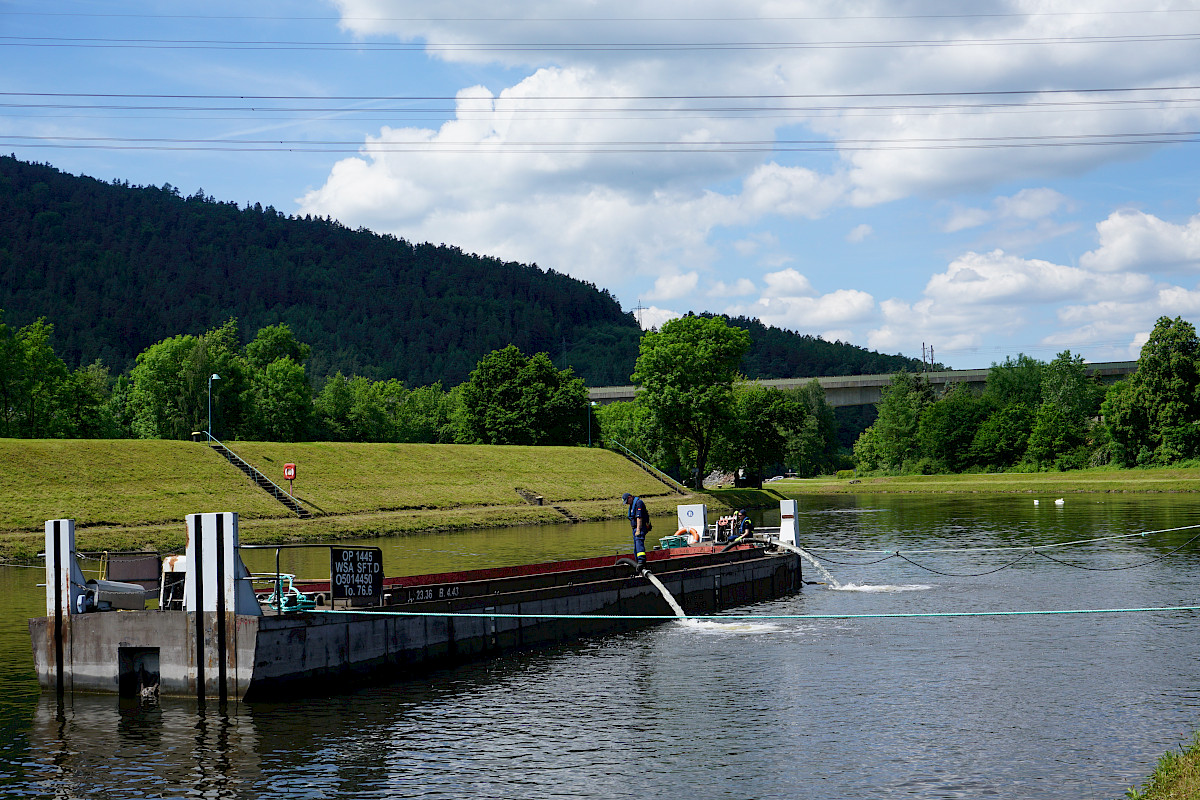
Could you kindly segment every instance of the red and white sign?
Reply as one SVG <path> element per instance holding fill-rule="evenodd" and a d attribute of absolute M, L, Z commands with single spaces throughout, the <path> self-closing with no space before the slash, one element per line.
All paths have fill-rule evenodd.
<path fill-rule="evenodd" d="M 294 480 L 296 476 L 296 465 L 293 463 L 285 463 L 283 468 L 284 472 L 284 478 L 288 480 Z"/>

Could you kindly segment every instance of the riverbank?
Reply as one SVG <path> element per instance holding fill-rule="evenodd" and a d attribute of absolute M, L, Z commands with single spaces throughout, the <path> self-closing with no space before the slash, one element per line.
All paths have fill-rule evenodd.
<path fill-rule="evenodd" d="M 1073 493 L 1155 493 L 1200 491 L 1200 468 L 1125 470 L 1108 468 L 1054 473 L 791 479 L 770 482 L 762 489 L 724 489 L 681 495 L 621 455 L 597 448 L 395 444 L 238 442 L 232 447 L 240 456 L 283 487 L 283 464 L 296 464 L 297 476 L 291 486 L 297 499 L 315 516 L 300 520 L 204 443 L 148 440 L 0 440 L 0 561 L 33 561 L 43 546 L 43 521 L 63 517 L 76 519 L 79 547 L 86 550 L 178 549 L 184 544 L 184 516 L 200 511 L 233 510 L 239 513 L 242 539 L 247 543 L 323 541 L 488 527 L 552 524 L 621 518 L 626 512 L 618 497 L 627 490 L 644 498 L 653 516 L 671 516 L 679 503 L 705 502 L 716 515 L 736 507 L 769 508 L 785 497 L 812 494 L 1028 494 L 1061 496 Z"/>
<path fill-rule="evenodd" d="M 619 497 L 626 491 L 641 495 L 654 515 L 673 515 L 677 503 L 718 502 L 706 495 L 681 495 L 621 455 L 597 448 L 394 444 L 240 442 L 230 445 L 242 458 L 286 489 L 283 464 L 296 464 L 295 497 L 315 516 L 302 521 L 206 445 L 192 442 L 140 440 L 0 440 L 0 561 L 32 561 L 44 546 L 43 521 L 59 517 L 76 519 L 78 545 L 82 550 L 175 549 L 184 546 L 184 516 L 201 511 L 231 510 L 239 513 L 241 540 L 246 543 L 320 541 L 487 527 L 552 524 L 620 518 L 626 511 Z"/>
<path fill-rule="evenodd" d="M 1140 789 L 1131 788 L 1126 796 L 1132 800 L 1192 800 L 1200 796 L 1200 732 L 1194 736 L 1190 745 L 1177 751 L 1169 751 L 1161 757 L 1155 771 Z"/>
<path fill-rule="evenodd" d="M 879 494 L 902 493 L 937 494 L 951 493 L 994 494 L 1147 493 L 1200 492 L 1200 468 L 1189 467 L 1141 469 L 1124 469 L 1103 467 L 1063 472 L 885 476 L 866 476 L 859 478 L 840 479 L 830 476 L 807 479 L 785 479 L 765 484 L 767 488 L 789 495 L 812 494 Z"/>

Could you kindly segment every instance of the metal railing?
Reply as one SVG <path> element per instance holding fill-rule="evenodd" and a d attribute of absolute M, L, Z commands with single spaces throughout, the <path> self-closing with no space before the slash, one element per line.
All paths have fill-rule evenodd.
<path fill-rule="evenodd" d="M 264 481 L 272 487 L 273 491 L 271 492 L 276 499 L 288 506 L 296 513 L 307 512 L 299 501 L 292 495 L 239 456 L 229 447 L 206 432 L 207 437 L 210 445 L 216 445 L 222 448 L 228 460 L 248 475 L 257 481 Z"/>
<path fill-rule="evenodd" d="M 633 459 L 640 465 L 660 480 L 666 483 L 677 491 L 685 494 L 689 492 L 689 489 L 666 473 L 651 464 L 624 445 L 618 441 L 610 438 L 608 442 L 620 448 L 629 457 Z"/>

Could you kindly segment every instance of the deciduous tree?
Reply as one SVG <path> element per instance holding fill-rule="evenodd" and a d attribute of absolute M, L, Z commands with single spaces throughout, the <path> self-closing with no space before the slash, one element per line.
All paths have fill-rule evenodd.
<path fill-rule="evenodd" d="M 959 472 L 972 464 L 971 446 L 981 425 L 986 418 L 990 409 L 988 402 L 974 395 L 967 384 L 957 384 L 951 388 L 943 398 L 927 407 L 919 419 L 918 434 L 921 454 L 932 461 L 938 471 Z"/>
<path fill-rule="evenodd" d="M 817 380 L 813 380 L 790 392 L 806 412 L 801 428 L 789 443 L 787 463 L 800 477 L 811 477 L 821 473 L 830 471 L 836 466 L 839 443 L 837 423 L 832 406 L 828 403 L 823 389 Z"/>
<path fill-rule="evenodd" d="M 482 358 L 462 389 L 464 433 L 473 442 L 491 444 L 563 445 L 583 442 L 588 405 L 586 385 L 570 369 L 558 370 L 544 352 L 526 358 L 514 344 L 494 352 Z"/>
<path fill-rule="evenodd" d="M 1035 409 L 1041 404 L 1043 376 L 1046 366 L 1043 362 L 1021 353 L 1015 359 L 1008 356 L 1002 364 L 993 364 L 989 370 L 983 394 L 998 410 L 1014 404 L 1022 404 L 1031 409 Z"/>
<path fill-rule="evenodd" d="M 287 357 L 280 357 L 268 364 L 265 368 L 254 371 L 251 378 L 252 404 L 251 428 L 255 438 L 271 441 L 293 442 L 302 440 L 307 435 L 312 407 L 312 394 L 303 366 Z"/>
<path fill-rule="evenodd" d="M 881 400 L 878 404 L 879 416 L 870 428 L 872 445 L 870 450 L 878 456 L 880 466 L 887 469 L 899 469 L 920 453 L 918 434 L 921 415 L 934 400 L 932 389 L 924 377 L 910 373 L 899 373 L 894 376 L 890 385 L 883 387 Z"/>
<path fill-rule="evenodd" d="M 733 386 L 739 362 L 750 346 L 749 335 L 743 330 L 730 326 L 724 317 L 700 317 L 691 315 L 666 322 L 659 331 L 649 331 L 643 335 L 632 379 L 643 387 L 642 399 L 665 434 L 688 445 L 694 465 L 694 482 L 697 486 L 703 479 L 714 440 L 721 429 L 733 416 Z"/>
<path fill-rule="evenodd" d="M 760 487 L 766 466 L 783 465 L 788 454 L 790 444 L 801 434 L 807 413 L 795 397 L 776 388 L 750 383 L 739 383 L 734 386 L 733 417 L 725 427 L 714 450 L 714 460 L 718 466 L 733 470 L 744 467 L 751 482 Z"/>

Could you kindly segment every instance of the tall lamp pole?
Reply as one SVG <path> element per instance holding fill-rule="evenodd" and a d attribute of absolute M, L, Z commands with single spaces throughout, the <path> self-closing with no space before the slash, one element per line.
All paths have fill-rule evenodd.
<path fill-rule="evenodd" d="M 589 401 L 587 408 L 588 422 L 588 448 L 592 447 L 592 408 L 597 404 L 593 401 Z"/>
<path fill-rule="evenodd" d="M 215 373 L 210 375 L 208 382 L 208 424 L 207 435 L 209 440 L 212 440 L 212 384 L 212 380 L 219 380 L 220 376 Z"/>

